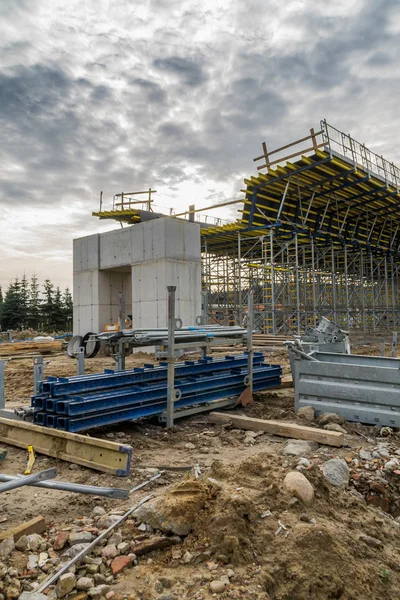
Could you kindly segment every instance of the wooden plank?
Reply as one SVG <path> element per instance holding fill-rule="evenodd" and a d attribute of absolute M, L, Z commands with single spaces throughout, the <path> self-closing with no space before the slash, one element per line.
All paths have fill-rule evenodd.
<path fill-rule="evenodd" d="M 29 535 L 34 533 L 39 534 L 45 531 L 47 527 L 44 516 L 39 516 L 34 518 L 29 521 L 22 523 L 16 526 L 0 532 L 0 542 L 8 538 L 13 537 L 15 542 L 23 535 Z"/>
<path fill-rule="evenodd" d="M 133 450 L 131 446 L 69 432 L 43 427 L 31 423 L 4 418 L 0 418 L 0 442 L 26 449 L 28 445 L 33 445 L 36 453 L 43 454 L 103 472 L 124 477 L 130 475 L 130 464 Z"/>
<path fill-rule="evenodd" d="M 309 427 L 281 421 L 256 419 L 245 416 L 228 413 L 220 413 L 214 412 L 209 415 L 210 422 L 220 424 L 230 424 L 236 428 L 257 431 L 261 431 L 289 438 L 315 441 L 321 444 L 339 447 L 343 445 L 344 441 L 344 434 L 339 432 L 327 431 L 322 429 Z"/>
<path fill-rule="evenodd" d="M 48 353 L 60 351 L 62 348 L 62 342 L 58 340 L 50 341 L 24 342 L 2 343 L 0 345 L 0 356 L 5 356 L 22 355 L 22 354 L 35 352 L 40 354 L 43 353 Z"/>

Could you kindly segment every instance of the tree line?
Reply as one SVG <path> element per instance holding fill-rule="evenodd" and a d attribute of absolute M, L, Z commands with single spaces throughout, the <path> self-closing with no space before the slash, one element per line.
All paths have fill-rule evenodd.
<path fill-rule="evenodd" d="M 39 284 L 38 279 L 34 274 L 29 282 L 25 275 L 21 280 L 17 278 L 11 282 L 5 292 L 0 288 L 0 331 L 30 329 L 37 331 L 70 331 L 72 327 L 73 305 L 71 291 L 67 288 L 62 292 L 59 287 L 55 287 L 49 279 L 45 280 L 43 284 Z"/>

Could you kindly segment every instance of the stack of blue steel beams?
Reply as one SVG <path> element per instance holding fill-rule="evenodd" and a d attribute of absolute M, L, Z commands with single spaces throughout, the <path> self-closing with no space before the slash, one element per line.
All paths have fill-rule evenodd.
<path fill-rule="evenodd" d="M 102 373 L 64 378 L 49 377 L 41 384 L 40 393 L 32 397 L 32 405 L 34 409 L 34 422 L 40 425 L 75 432 L 163 413 L 167 406 L 167 363 L 161 361 L 159 365 L 145 364 L 142 368 L 120 371 L 106 370 Z M 245 354 L 220 358 L 207 357 L 197 361 L 186 361 L 175 365 L 175 390 L 179 390 L 177 399 L 174 404 L 175 410 L 200 405 L 206 405 L 211 402 L 240 395 L 246 388 L 247 365 L 248 357 Z M 279 365 L 266 364 L 262 354 L 256 352 L 253 356 L 253 391 L 259 391 L 280 385 L 282 369 Z"/>

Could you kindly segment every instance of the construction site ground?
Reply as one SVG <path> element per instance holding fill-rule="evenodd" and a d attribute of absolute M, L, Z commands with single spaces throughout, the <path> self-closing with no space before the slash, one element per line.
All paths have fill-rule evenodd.
<path fill-rule="evenodd" d="M 4 530 L 42 514 L 46 519 L 49 529 L 42 535 L 53 553 L 53 538 L 63 531 L 97 531 L 92 509 L 100 506 L 108 513 L 125 510 L 150 493 L 165 500 L 170 520 L 189 522 L 188 531 L 181 534 L 176 545 L 138 557 L 136 565 L 125 569 L 115 576 L 107 597 L 135 600 L 168 600 L 221 598 L 291 600 L 352 600 L 399 599 L 400 591 L 400 472 L 387 473 L 384 466 L 387 461 L 400 459 L 400 435 L 395 431 L 382 438 L 380 428 L 345 422 L 345 447 L 320 446 L 304 457 L 284 454 L 287 439 L 257 431 L 249 432 L 209 423 L 206 413 L 181 420 L 169 431 L 153 418 L 89 432 L 91 435 L 129 444 L 134 448 L 130 478 L 121 479 L 37 454 L 34 471 L 56 466 L 61 480 L 88 484 L 129 488 L 163 471 L 157 481 L 123 501 L 24 486 L 0 495 L 0 529 Z M 276 419 L 306 424 L 295 415 L 293 388 L 255 394 L 253 406 L 234 409 L 241 414 L 264 419 Z M 12 360 L 6 367 L 6 408 L 28 405 L 33 389 L 32 359 Z M 306 459 L 302 472 L 314 486 L 315 498 L 312 506 L 306 506 L 287 492 L 283 484 L 286 473 L 296 469 L 301 457 Z M 19 592 L 32 589 L 26 582 L 45 577 L 49 568 L 37 569 L 25 580 L 28 551 L 16 551 L 3 561 L 14 579 L 20 582 Z M 349 486 L 335 487 L 327 481 L 320 467 L 334 457 L 343 457 L 350 469 Z M 124 539 L 142 542 L 161 535 L 149 522 L 139 520 L 121 532 Z M 15 474 L 25 471 L 26 451 L 3 445 L 9 454 L 1 466 L 2 473 Z M 76 363 L 65 355 L 48 357 L 47 375 L 67 376 L 76 374 Z M 291 373 L 286 349 L 263 349 L 269 363 L 282 364 L 284 375 Z M 113 365 L 111 357 L 97 357 L 86 361 L 86 372 L 95 373 Z M 141 353 L 127 357 L 126 368 L 138 366 L 153 359 Z M 379 346 L 367 345 L 356 348 L 358 353 L 379 354 Z M 86 600 L 87 592 L 75 590 L 65 597 Z M 173 525 L 170 531 L 164 530 L 162 535 L 171 537 L 175 530 Z M 2 598 L 13 598 L 4 586 Z"/>

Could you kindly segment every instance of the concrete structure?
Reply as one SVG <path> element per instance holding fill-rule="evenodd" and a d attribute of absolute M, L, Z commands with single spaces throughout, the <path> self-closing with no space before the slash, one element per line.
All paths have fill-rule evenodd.
<path fill-rule="evenodd" d="M 106 324 L 118 321 L 119 312 L 119 292 L 125 292 L 126 314 L 132 314 L 133 327 L 167 327 L 167 285 L 176 285 L 176 316 L 181 318 L 184 325 L 194 324 L 196 318 L 201 312 L 201 279 L 200 228 L 199 224 L 167 218 L 161 218 L 102 234 L 96 234 L 74 240 L 73 255 L 74 286 L 73 293 L 74 305 L 73 326 L 74 334 L 83 335 L 90 331 L 97 333 L 103 331 Z"/>

